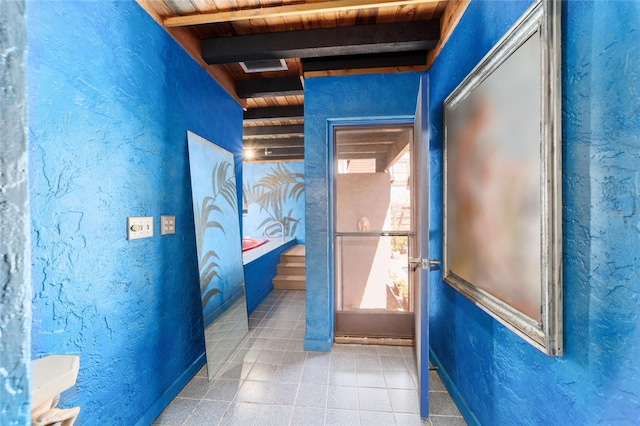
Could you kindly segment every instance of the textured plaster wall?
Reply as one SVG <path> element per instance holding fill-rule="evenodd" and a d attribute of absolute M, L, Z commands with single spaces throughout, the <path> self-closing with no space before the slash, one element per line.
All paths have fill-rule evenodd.
<path fill-rule="evenodd" d="M 30 423 L 30 384 L 28 379 L 30 368 L 30 345 L 31 313 L 30 306 L 29 217 L 27 174 L 27 147 L 26 108 L 27 102 L 26 79 L 26 49 L 27 43 L 25 1 L 0 1 L 0 147 L 0 238 L 0 345 L 0 424 L 5 425 L 21 425 Z"/>
<path fill-rule="evenodd" d="M 43 2 L 28 3 L 30 172 L 29 176 L 32 220 L 33 306 L 32 356 L 36 358 L 53 353 L 80 354 L 79 384 L 62 395 L 64 406 L 81 405 L 80 421 L 86 425 L 119 425 L 148 424 L 203 364 L 204 342 L 186 141 L 187 128 L 235 153 L 239 181 L 242 143 L 242 110 L 134 1 Z M 126 216 L 154 216 L 154 238 L 126 241 Z M 176 235 L 160 236 L 159 215 L 176 214 Z"/>
<path fill-rule="evenodd" d="M 596 2 L 571 1 L 563 2 L 563 184 L 565 357 L 550 358 L 534 349 L 480 310 L 441 281 L 431 280 L 431 354 L 440 366 L 440 371 L 453 385 L 454 396 L 461 403 L 469 421 L 484 424 L 640 424 L 640 320 L 638 307 L 640 302 L 640 219 L 638 210 L 640 196 L 640 3 L 628 1 Z M 431 79 L 432 157 L 432 207 L 442 204 L 442 104 L 445 98 L 529 5 L 530 1 L 506 2 L 474 0 L 429 74 Z M 442 235 L 442 211 L 432 213 L 432 235 Z M 433 254 L 442 253 L 442 242 L 438 238 L 430 247 Z"/>
<path fill-rule="evenodd" d="M 328 143 L 329 137 L 327 133 L 330 121 L 337 123 L 343 120 L 368 118 L 411 117 L 415 114 L 420 74 L 416 73 L 379 74 L 339 77 L 309 78 L 305 80 L 305 161 L 306 201 L 307 333 L 305 339 L 305 349 L 327 351 L 332 347 L 334 332 L 334 301 L 332 211 L 330 200 L 333 182 L 330 166 L 332 152 Z"/>

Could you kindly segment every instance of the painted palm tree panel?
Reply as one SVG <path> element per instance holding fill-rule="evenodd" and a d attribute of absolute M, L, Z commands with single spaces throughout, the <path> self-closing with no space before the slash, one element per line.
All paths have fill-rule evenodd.
<path fill-rule="evenodd" d="M 222 148 L 191 132 L 188 132 L 188 147 L 195 229 L 201 292 L 205 327 L 226 310 L 240 297 L 244 295 L 244 279 L 240 230 L 238 211 L 236 181 L 233 154 Z"/>
<path fill-rule="evenodd" d="M 278 222 L 283 224 L 286 236 L 295 236 L 300 242 L 304 244 L 304 221 L 305 199 L 304 168 L 304 162 L 281 162 L 277 163 L 246 163 L 243 169 L 243 201 L 248 212 L 243 221 L 243 232 L 245 236 L 262 236 L 266 227 L 268 232 L 279 230 L 279 225 L 275 226 Z"/>

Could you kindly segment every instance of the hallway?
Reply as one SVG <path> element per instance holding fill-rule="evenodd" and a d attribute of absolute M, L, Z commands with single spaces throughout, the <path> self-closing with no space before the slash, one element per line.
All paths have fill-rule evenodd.
<path fill-rule="evenodd" d="M 227 362 L 216 379 L 209 382 L 206 378 L 206 369 L 202 369 L 155 421 L 154 425 L 351 425 L 413 425 L 454 426 L 466 424 L 435 371 L 431 371 L 431 415 L 429 420 L 421 420 L 418 413 L 418 396 L 416 388 L 416 368 L 413 348 L 388 346 L 334 345 L 331 353 L 303 352 L 305 322 L 305 292 L 294 290 L 274 290 L 249 318 L 249 333 Z"/>

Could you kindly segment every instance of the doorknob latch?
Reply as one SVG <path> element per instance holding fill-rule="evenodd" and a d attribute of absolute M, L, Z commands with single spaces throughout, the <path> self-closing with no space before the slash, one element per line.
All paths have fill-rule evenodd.
<path fill-rule="evenodd" d="M 415 258 L 409 258 L 409 263 L 413 265 L 420 265 L 422 269 L 433 271 L 440 269 L 441 263 L 438 259 Z"/>

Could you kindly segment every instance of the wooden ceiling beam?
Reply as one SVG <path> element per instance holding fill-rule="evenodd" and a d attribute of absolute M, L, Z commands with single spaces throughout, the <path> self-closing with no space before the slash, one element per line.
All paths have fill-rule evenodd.
<path fill-rule="evenodd" d="M 330 13 L 346 11 L 384 7 L 399 7 L 428 3 L 433 3 L 440 0 L 380 0 L 376 1 L 364 0 L 337 0 L 279 6 L 226 11 L 183 16 L 168 17 L 162 21 L 163 27 L 175 27 L 243 21 L 254 19 L 265 19 L 307 15 L 312 14 Z"/>
<path fill-rule="evenodd" d="M 255 34 L 227 37 L 210 38 L 202 40 L 202 58 L 209 64 L 224 64 L 255 60 L 281 58 L 304 58 L 375 54 L 406 51 L 430 50 L 437 45 L 440 35 L 440 24 L 438 20 L 362 25 L 343 27 Z"/>
<path fill-rule="evenodd" d="M 248 123 L 259 122 L 284 121 L 291 120 L 304 120 L 304 105 L 297 105 L 295 106 L 286 106 L 266 107 L 250 109 L 244 112 L 244 121 Z"/>
<path fill-rule="evenodd" d="M 308 58 L 302 59 L 303 72 L 305 73 L 334 70 L 355 69 L 361 69 L 374 68 L 378 69 L 411 66 L 425 66 L 427 54 L 426 50 L 421 51 L 397 52 L 384 54 L 368 55 L 358 55 L 342 56 L 326 58 Z"/>
<path fill-rule="evenodd" d="M 236 82 L 236 92 L 239 97 L 244 99 L 251 98 L 258 98 L 280 96 L 295 96 L 304 94 L 302 83 L 299 77 L 286 77 L 284 78 L 256 79 L 257 80 L 241 80 Z"/>
<path fill-rule="evenodd" d="M 243 139 L 253 139 L 262 138 L 270 136 L 279 137 L 302 137 L 304 134 L 304 125 L 281 125 L 277 126 L 257 126 L 244 128 Z"/>

